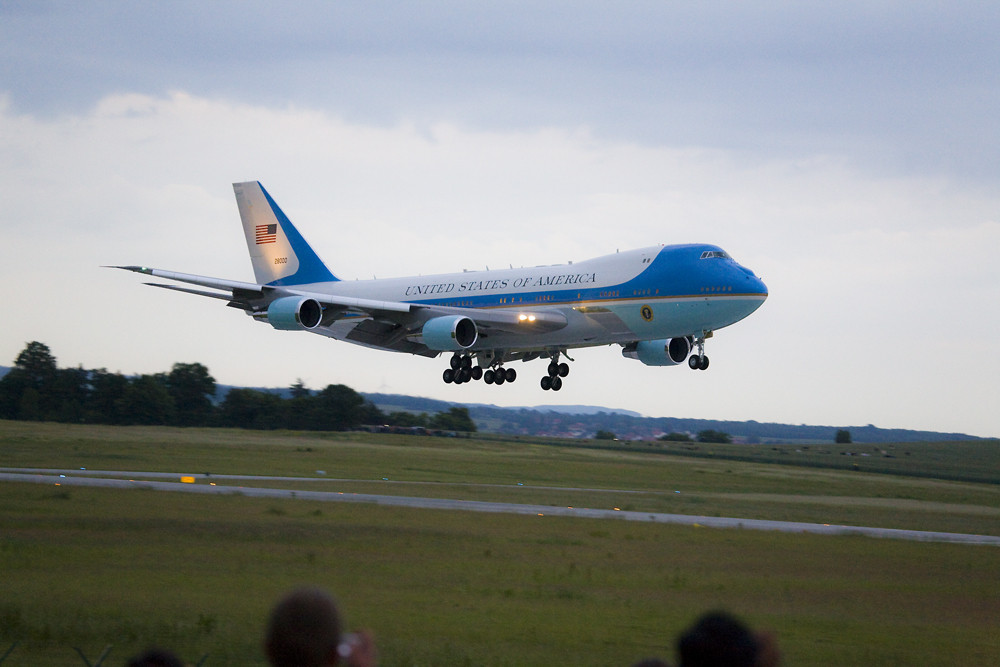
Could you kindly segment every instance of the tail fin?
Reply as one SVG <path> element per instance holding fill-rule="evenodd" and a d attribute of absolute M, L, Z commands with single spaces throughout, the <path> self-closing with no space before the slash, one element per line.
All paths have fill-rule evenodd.
<path fill-rule="evenodd" d="M 258 181 L 233 184 L 235 194 L 257 283 L 279 286 L 287 286 L 339 280 L 325 265 Z"/>

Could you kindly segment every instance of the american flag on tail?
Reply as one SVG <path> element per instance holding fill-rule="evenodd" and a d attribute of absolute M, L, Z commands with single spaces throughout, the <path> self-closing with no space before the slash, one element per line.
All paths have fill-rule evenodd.
<path fill-rule="evenodd" d="M 268 224 L 264 225 L 256 225 L 255 237 L 257 245 L 272 243 L 276 242 L 276 238 L 277 224 Z"/>

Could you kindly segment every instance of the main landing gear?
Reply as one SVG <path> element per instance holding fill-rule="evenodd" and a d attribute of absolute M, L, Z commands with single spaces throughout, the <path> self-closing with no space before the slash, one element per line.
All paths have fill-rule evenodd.
<path fill-rule="evenodd" d="M 709 366 L 709 358 L 704 353 L 704 338 L 697 338 L 695 341 L 697 348 L 697 353 L 691 355 L 688 359 L 689 368 L 693 370 L 706 370 Z"/>
<path fill-rule="evenodd" d="M 494 368 L 484 369 L 478 363 L 474 366 L 471 355 L 462 355 L 455 353 L 450 360 L 450 367 L 443 372 L 442 380 L 446 383 L 462 384 L 474 380 L 482 380 L 487 384 L 501 385 L 508 382 L 514 382 L 518 376 L 514 368 L 505 368 L 497 362 Z"/>
<path fill-rule="evenodd" d="M 442 378 L 445 383 L 461 384 L 480 379 L 486 384 L 500 385 L 514 382 L 517 378 L 517 371 L 512 368 L 505 368 L 502 364 L 502 356 L 491 353 L 480 353 L 478 361 L 474 363 L 472 355 L 456 353 L 450 359 L 450 367 L 444 370 Z M 540 384 L 543 390 L 559 391 L 563 385 L 563 378 L 568 376 L 570 369 L 567 363 L 559 361 L 560 351 L 536 353 L 536 357 L 543 355 L 548 356 L 550 360 L 547 369 L 547 373 L 541 380 Z M 483 368 L 484 361 L 489 368 Z"/>

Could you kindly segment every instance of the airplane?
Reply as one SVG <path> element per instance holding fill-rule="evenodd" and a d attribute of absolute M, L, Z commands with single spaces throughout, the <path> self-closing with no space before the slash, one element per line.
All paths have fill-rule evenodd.
<path fill-rule="evenodd" d="M 543 359 L 550 361 L 539 383 L 543 390 L 559 391 L 569 373 L 570 349 L 618 344 L 624 357 L 652 366 L 675 366 L 686 362 L 692 370 L 705 370 L 710 366 L 704 343 L 717 330 L 740 321 L 758 309 L 769 295 L 765 284 L 718 246 L 707 244 L 662 245 L 616 253 L 569 264 L 371 280 L 342 280 L 331 272 L 261 184 L 253 181 L 233 184 L 256 282 L 241 282 L 137 266 L 109 266 L 193 286 L 153 283 L 147 285 L 219 299 L 278 330 L 309 332 L 371 348 L 431 357 L 452 353 L 442 381 L 458 385 L 477 380 L 496 385 L 515 382 L 518 372 L 507 363 Z"/>

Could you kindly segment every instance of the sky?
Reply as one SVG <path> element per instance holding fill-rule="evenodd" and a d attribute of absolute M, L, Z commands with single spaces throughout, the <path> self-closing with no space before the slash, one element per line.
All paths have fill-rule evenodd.
<path fill-rule="evenodd" d="M 174 362 L 203 363 L 219 383 L 250 386 L 347 384 L 355 389 L 497 405 L 582 404 L 634 410 L 645 415 L 841 426 L 864 425 L 1000 436 L 1000 84 L 1000 5 L 978 2 L 500 2 L 490 3 L 38 2 L 0 0 L 0 227 L 5 251 L 0 273 L 8 297 L 0 321 L 0 365 L 10 365 L 29 340 L 47 343 L 61 367 L 103 368 L 128 374 L 168 371 Z M 252 274 L 231 183 L 259 179 L 333 271 L 344 280 L 578 261 L 626 249 L 686 242 L 716 243 L 765 280 L 771 295 L 757 313 L 708 340 L 709 371 L 647 367 L 611 346 L 578 350 L 562 392 L 540 391 L 544 362 L 520 365 L 517 383 L 446 385 L 440 379 L 448 360 L 384 353 L 300 332 L 279 332 L 213 300 L 147 288 L 139 276 L 100 267 L 127 263 L 250 282 Z"/>

